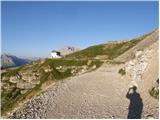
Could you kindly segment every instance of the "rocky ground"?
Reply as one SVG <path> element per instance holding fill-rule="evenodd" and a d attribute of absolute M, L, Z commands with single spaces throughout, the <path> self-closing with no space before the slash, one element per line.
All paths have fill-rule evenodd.
<path fill-rule="evenodd" d="M 141 51 L 136 51 L 135 58 L 124 64 L 105 64 L 97 70 L 84 74 L 70 78 L 66 80 L 57 82 L 56 85 L 52 85 L 49 89 L 38 96 L 35 96 L 20 109 L 10 115 L 10 118 L 127 118 L 129 112 L 132 109 L 129 107 L 131 100 L 126 97 L 128 91 L 130 87 L 137 86 L 136 94 L 140 94 L 139 99 L 141 99 L 141 105 L 142 111 L 140 111 L 141 118 L 159 118 L 158 100 L 150 96 L 149 91 L 156 83 L 158 76 L 158 41 L 146 49 Z M 125 71 L 125 76 L 118 73 L 122 67 Z"/>

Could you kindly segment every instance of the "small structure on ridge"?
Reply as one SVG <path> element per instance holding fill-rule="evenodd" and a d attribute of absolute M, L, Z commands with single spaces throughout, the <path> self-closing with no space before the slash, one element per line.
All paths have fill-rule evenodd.
<path fill-rule="evenodd" d="M 53 50 L 51 52 L 51 58 L 61 58 L 62 57 L 59 51 Z"/>

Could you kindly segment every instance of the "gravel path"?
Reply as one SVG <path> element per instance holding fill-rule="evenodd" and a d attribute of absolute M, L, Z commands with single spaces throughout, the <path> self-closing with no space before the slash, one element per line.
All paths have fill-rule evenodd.
<path fill-rule="evenodd" d="M 23 113 L 21 109 L 21 114 L 20 118 L 127 118 L 128 112 L 129 101 L 126 97 L 127 92 L 130 85 L 130 81 L 126 78 L 121 76 L 118 72 L 119 69 L 123 67 L 123 65 L 103 65 L 102 67 L 95 71 L 78 76 L 72 78 L 58 83 L 39 96 L 32 99 L 26 106 L 27 106 L 23 111 Z M 152 98 L 147 93 L 147 97 L 143 95 L 142 101 L 148 101 L 144 102 L 143 109 L 142 117 L 145 118 L 149 117 L 154 118 L 158 118 L 158 102 Z M 138 89 L 137 92 L 141 94 L 142 91 Z"/>
<path fill-rule="evenodd" d="M 110 66 L 105 66 L 94 72 L 88 73 L 64 82 L 61 86 L 59 86 L 55 95 L 54 100 L 55 105 L 50 109 L 52 110 L 47 111 L 47 118 L 106 118 L 119 117 L 123 117 L 122 114 L 123 112 L 123 115 L 127 116 L 127 111 L 128 104 L 121 104 L 124 103 L 128 103 L 127 99 L 122 99 L 125 98 L 126 89 L 121 85 L 128 82 L 123 82 L 124 80 L 119 78 L 121 77 L 118 73 L 117 68 L 118 66 L 112 67 L 112 69 L 111 70 Z"/>

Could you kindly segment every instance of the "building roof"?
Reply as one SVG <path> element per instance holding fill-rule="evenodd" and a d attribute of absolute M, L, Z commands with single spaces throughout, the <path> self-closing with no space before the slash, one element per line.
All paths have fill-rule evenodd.
<path fill-rule="evenodd" d="M 60 51 L 53 50 L 50 52 L 58 52 Z"/>

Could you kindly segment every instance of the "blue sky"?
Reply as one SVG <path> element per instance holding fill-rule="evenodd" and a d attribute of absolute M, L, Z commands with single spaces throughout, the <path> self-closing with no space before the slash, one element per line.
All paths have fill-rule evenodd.
<path fill-rule="evenodd" d="M 43 2 L 11 2 L 2 2 L 1 11 L 2 9 L 2 52 L 13 54 L 19 56 L 41 56 L 39 57 L 49 56 L 50 51 L 54 49 L 59 49 L 66 45 L 69 45 L 81 48 L 85 48 L 89 46 L 102 43 L 106 43 L 107 41 L 114 40 L 130 39 L 132 38 L 153 30 L 158 27 L 158 2 L 94 2 Z"/>

